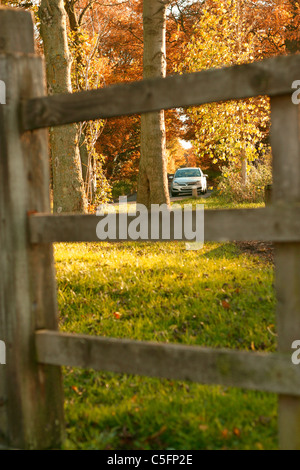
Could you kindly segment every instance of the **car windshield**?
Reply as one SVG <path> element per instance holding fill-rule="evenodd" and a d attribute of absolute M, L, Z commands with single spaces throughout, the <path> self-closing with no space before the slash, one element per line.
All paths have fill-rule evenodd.
<path fill-rule="evenodd" d="M 200 170 L 196 168 L 194 169 L 181 169 L 177 170 L 177 171 L 175 175 L 176 178 L 189 177 L 200 177 L 201 175 Z"/>

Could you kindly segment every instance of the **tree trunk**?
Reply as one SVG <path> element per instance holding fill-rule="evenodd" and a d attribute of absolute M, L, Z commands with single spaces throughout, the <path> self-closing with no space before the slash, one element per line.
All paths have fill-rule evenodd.
<path fill-rule="evenodd" d="M 242 128 L 242 135 L 241 133 L 243 144 L 243 148 L 241 156 L 241 177 L 242 185 L 245 187 L 247 183 L 247 170 L 248 164 L 246 156 L 245 129 L 244 114 L 242 110 L 240 112 L 240 124 Z M 240 56 L 242 49 L 242 45 L 243 41 L 242 39 L 243 17 L 242 19 L 243 12 L 241 2 L 240 0 L 236 0 L 236 5 L 238 17 L 237 28 L 238 50 Z"/>
<path fill-rule="evenodd" d="M 247 183 L 247 160 L 245 156 L 242 160 L 241 173 L 242 185 L 245 187 Z"/>
<path fill-rule="evenodd" d="M 137 202 L 143 204 L 148 208 L 153 204 L 161 204 L 165 203 L 169 204 L 169 197 L 167 177 L 166 142 L 165 132 L 164 111 L 144 114 L 141 119 L 141 155 L 139 171 Z M 166 4 L 169 2 L 165 0 L 144 0 L 143 5 L 144 45 L 144 79 L 156 77 L 166 77 L 166 48 L 165 44 L 166 22 Z"/>
<path fill-rule="evenodd" d="M 87 202 L 83 183 L 78 141 L 78 132 L 76 124 L 56 127 L 50 130 L 50 139 L 53 180 L 53 208 L 54 212 L 83 212 L 87 210 Z M 39 14 L 41 22 L 41 34 L 44 46 L 44 52 L 46 60 L 46 67 L 48 90 L 49 94 L 72 92 L 70 70 L 71 62 L 68 47 L 66 27 L 66 16 L 63 0 L 42 0 L 39 10 Z"/>
<path fill-rule="evenodd" d="M 82 173 L 84 185 L 86 196 L 89 202 L 92 203 L 95 195 L 96 184 L 95 179 L 95 161 L 93 157 L 89 152 L 88 147 L 86 141 L 85 129 L 82 129 L 79 138 L 79 144 Z"/>

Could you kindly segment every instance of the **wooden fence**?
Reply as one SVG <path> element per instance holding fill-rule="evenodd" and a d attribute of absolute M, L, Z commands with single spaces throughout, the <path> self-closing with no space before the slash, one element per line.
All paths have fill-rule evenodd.
<path fill-rule="evenodd" d="M 26 11 L 0 8 L 0 78 L 6 85 L 6 104 L 0 107 L 0 339 L 6 342 L 7 365 L 0 365 L 0 442 L 2 446 L 16 448 L 51 448 L 60 446 L 64 433 L 63 401 L 61 366 L 68 365 L 118 372 L 194 381 L 207 384 L 218 384 L 272 392 L 279 395 L 279 445 L 281 449 L 300 449 L 300 368 L 291 362 L 291 343 L 300 337 L 300 174 L 299 106 L 293 104 L 291 98 L 293 81 L 300 78 L 300 55 L 276 58 L 252 64 L 146 81 L 68 95 L 46 96 L 43 59 L 34 54 L 33 28 L 31 15 Z M 225 210 L 205 212 L 205 240 L 269 240 L 275 242 L 278 350 L 273 354 L 156 343 L 59 333 L 57 323 L 57 302 L 52 243 L 56 241 L 97 241 L 96 226 L 100 219 L 97 215 L 51 215 L 49 197 L 48 146 L 46 127 L 74 122 L 226 100 L 245 98 L 267 94 L 271 99 L 273 166 L 273 198 L 271 206 L 256 210 Z"/>

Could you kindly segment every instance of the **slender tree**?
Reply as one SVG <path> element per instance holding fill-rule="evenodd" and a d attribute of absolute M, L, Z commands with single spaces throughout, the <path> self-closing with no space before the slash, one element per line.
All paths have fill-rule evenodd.
<path fill-rule="evenodd" d="M 169 198 L 167 176 L 166 144 L 164 111 L 144 114 L 141 120 L 141 157 L 140 161 L 137 202 L 143 204 L 150 209 L 151 204 L 161 204 L 165 203 L 169 204 Z M 144 0 L 143 7 L 144 44 L 143 63 L 144 71 L 143 73 L 144 79 L 159 77 L 165 77 L 166 73 L 166 45 L 165 41 L 166 31 L 166 6 L 169 2 L 166 0 Z"/>
<path fill-rule="evenodd" d="M 85 212 L 87 209 L 87 202 L 83 182 L 78 141 L 78 130 L 76 124 L 56 127 L 50 130 L 50 139 L 53 182 L 53 208 L 54 212 Z M 67 93 L 72 91 L 70 70 L 71 64 L 67 38 L 66 25 L 66 16 L 63 0 L 42 0 L 39 10 L 39 15 L 41 23 L 40 29 L 44 47 L 44 51 L 46 62 L 46 69 L 48 90 L 49 94 L 60 93 Z"/>
<path fill-rule="evenodd" d="M 253 161 L 263 153 L 269 151 L 268 144 L 264 142 L 269 128 L 269 101 L 267 97 L 260 97 L 244 100 L 205 104 L 200 107 L 189 108 L 187 112 L 195 127 L 195 136 L 194 143 L 199 159 L 203 159 L 207 156 L 211 157 L 213 163 L 230 163 L 241 171 L 241 181 L 244 186 L 247 182 L 247 162 Z M 255 59 L 255 50 L 257 38 L 248 33 L 248 28 L 244 18 L 241 0 L 225 0 L 221 1 L 212 0 L 209 6 L 203 10 L 201 18 L 190 43 L 186 45 L 186 53 L 184 61 L 184 71 L 192 72 L 250 62 Z"/>

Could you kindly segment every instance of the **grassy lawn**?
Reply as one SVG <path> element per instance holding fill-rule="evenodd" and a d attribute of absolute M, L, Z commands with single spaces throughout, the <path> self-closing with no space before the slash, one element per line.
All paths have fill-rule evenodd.
<path fill-rule="evenodd" d="M 257 208 L 264 207 L 264 204 L 260 203 L 247 203 L 233 202 L 229 202 L 220 195 L 216 194 L 210 197 L 202 197 L 195 199 L 191 198 L 191 199 L 178 200 L 174 199 L 173 204 L 178 204 L 182 205 L 189 204 L 195 205 L 196 204 L 203 203 L 206 209 L 240 209 L 238 208 L 244 209 Z"/>
<path fill-rule="evenodd" d="M 206 243 L 200 251 L 187 251 L 183 242 L 153 243 L 133 243 L 117 244 L 100 243 L 90 244 L 56 244 L 55 249 L 60 317 L 60 327 L 62 331 L 127 338 L 262 351 L 274 351 L 276 344 L 274 312 L 273 267 L 258 257 L 242 254 L 234 244 Z M 64 377 L 67 436 L 65 448 L 70 449 L 277 449 L 277 397 L 271 394 L 214 386 L 205 386 L 191 383 L 98 372 L 73 368 L 64 368 Z M 222 206 L 217 198 L 208 198 L 204 204 L 212 209 Z"/>

